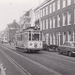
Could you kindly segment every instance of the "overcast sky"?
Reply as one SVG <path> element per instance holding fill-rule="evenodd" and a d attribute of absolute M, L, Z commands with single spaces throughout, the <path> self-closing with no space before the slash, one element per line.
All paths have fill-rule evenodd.
<path fill-rule="evenodd" d="M 18 20 L 19 22 L 20 16 L 21 16 L 25 13 L 23 12 L 26 11 L 32 8 L 36 8 L 39 4 L 39 1 L 40 1 L 41 4 L 44 0 L 4 0 L 0 0 L 0 31 L 5 29 L 7 25 L 8 24 L 12 23 L 15 18 L 17 22 Z"/>

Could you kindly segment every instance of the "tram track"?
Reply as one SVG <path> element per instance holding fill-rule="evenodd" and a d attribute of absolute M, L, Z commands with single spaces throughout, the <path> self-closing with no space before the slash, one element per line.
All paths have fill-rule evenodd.
<path fill-rule="evenodd" d="M 67 67 L 67 69 L 71 70 L 75 70 L 75 68 L 65 65 L 67 64 L 61 63 L 59 61 L 59 65 L 61 65 L 63 67 Z M 56 64 L 58 64 L 58 62 L 54 62 L 57 60 L 54 61 L 50 59 L 51 58 L 52 58 L 52 56 L 46 55 L 44 56 L 50 57 L 49 59 L 55 63 Z M 65 61 L 72 64 L 75 64 L 75 62 L 70 61 L 66 60 L 62 60 L 65 62 Z M 55 58 L 60 60 L 61 62 L 62 59 L 55 57 Z"/>
<path fill-rule="evenodd" d="M 5 51 L 0 50 L 1 53 L 13 64 L 16 68 L 17 69 L 21 72 L 22 75 L 32 75 L 20 65 L 13 59 L 4 52 Z"/>
<path fill-rule="evenodd" d="M 48 59 L 49 60 L 53 61 L 53 63 L 58 64 L 58 61 L 57 60 L 60 60 L 61 62 L 64 61 L 64 63 L 61 63 L 59 62 L 59 64 L 63 67 L 65 66 L 65 67 L 68 67 L 69 70 L 75 70 L 75 68 L 68 66 L 66 64 L 64 64 L 66 61 L 68 64 L 70 63 L 70 64 L 75 64 L 75 62 L 74 61 L 70 61 L 68 59 L 61 59 L 61 58 L 52 55 L 52 56 L 49 53 L 44 53 L 44 54 L 42 54 L 42 58 Z M 69 57 L 69 58 L 72 58 L 72 57 Z M 52 60 L 52 59 L 55 59 L 55 60 Z M 57 61 L 56 63 L 55 61 Z M 66 56 L 66 57 L 68 57 Z M 46 57 L 48 57 L 46 58 Z M 72 66 L 72 65 L 71 66 Z M 74 66 L 74 65 L 73 66 Z"/>
<path fill-rule="evenodd" d="M 46 65 L 43 66 L 43 64 L 40 63 L 40 64 L 38 64 L 39 62 L 36 63 L 36 61 L 33 61 L 33 59 L 31 59 L 29 57 L 25 57 L 25 56 L 21 55 L 18 53 L 18 55 L 19 55 L 25 59 L 33 63 L 33 64 L 35 64 L 41 67 L 40 68 L 46 69 L 45 70 L 49 71 L 49 72 L 51 72 L 51 70 L 54 72 L 54 71 L 51 69 L 50 68 L 46 67 Z M 46 54 L 42 54 L 43 56 L 42 57 L 44 58 L 44 57 L 48 57 L 50 59 L 50 61 L 52 61 L 53 62 L 53 64 L 58 64 L 58 63 L 51 59 L 50 58 L 54 58 L 57 59 L 64 61 L 74 64 L 74 62 L 62 59 L 52 56 L 46 53 Z M 70 67 L 70 66 L 65 65 L 64 63 L 61 63 L 59 62 L 59 65 L 61 65 L 62 68 L 66 68 L 67 67 L 67 70 L 66 71 L 72 71 L 72 70 L 75 70 L 75 68 L 74 67 Z M 54 75 L 56 75 L 55 73 Z M 40 65 L 40 64 L 42 64 Z M 12 51 L 12 50 L 11 50 Z M 13 52 L 14 52 L 14 51 Z M 15 52 L 16 53 L 16 52 Z M 44 57 L 43 57 L 44 56 Z M 50 71 L 49 70 L 50 70 Z M 56 72 L 56 71 L 55 72 Z M 59 72 L 58 72 L 59 73 Z"/>
<path fill-rule="evenodd" d="M 66 69 L 67 73 L 69 71 L 70 72 L 71 71 L 71 72 L 74 72 L 75 71 L 75 68 L 73 64 L 75 64 L 75 62 L 69 61 L 69 60 L 60 59 L 61 58 L 54 57 L 46 54 L 42 54 L 40 57 L 41 57 L 41 59 L 43 59 L 44 60 L 44 64 L 43 65 L 45 64 L 45 66 L 47 66 L 46 60 L 44 60 L 44 59 L 47 59 L 48 61 L 49 62 L 53 64 L 55 64 L 53 65 L 53 68 L 55 65 L 58 65 L 58 67 L 61 67 L 61 70 L 63 68 Z M 37 57 L 37 58 L 39 58 L 38 54 L 36 57 L 35 56 L 31 58 L 32 60 L 35 59 Z M 66 62 L 71 65 L 70 66 L 66 64 L 65 63 Z M 37 62 L 42 64 L 42 62 Z M 51 68 L 51 66 L 48 66 L 49 68 Z M 58 59 L 60 60 L 58 63 Z M 64 63 L 62 62 L 62 60 L 64 61 Z M 38 59 L 38 61 L 41 61 Z M 72 67 L 71 64 L 73 65 Z M 28 56 L 31 57 L 31 56 Z M 36 60 L 33 60 L 36 61 Z M 54 59 L 56 59 L 54 60 Z M 26 57 L 27 57 L 27 56 Z M 52 59 L 53 58 L 53 59 Z M 61 62 L 60 62 L 61 61 Z M 67 69 L 66 69 L 67 68 Z"/>
<path fill-rule="evenodd" d="M 75 62 L 72 61 L 66 60 L 65 59 L 62 59 L 57 57 L 54 57 L 54 56 L 49 55 L 49 54 L 47 55 L 47 54 L 42 54 L 41 57 L 49 60 L 49 62 L 54 62 L 52 64 L 57 64 L 58 65 L 58 63 L 61 68 L 67 68 L 66 71 L 69 71 L 70 72 L 71 71 L 71 72 L 74 72 L 75 71 L 75 67 L 74 67 Z M 39 58 L 37 54 L 36 57 L 35 56 L 30 59 L 34 60 L 35 62 L 36 60 L 34 60 L 37 57 L 38 58 Z M 28 57 L 28 58 L 32 56 L 29 56 L 29 57 L 25 55 L 25 57 Z M 52 58 L 56 60 L 52 60 Z M 59 62 L 57 60 L 61 60 Z M 66 64 L 70 64 L 70 66 Z M 66 61 L 67 63 L 65 63 Z M 47 66 L 46 64 L 45 66 Z M 40 62 L 37 62 L 40 63 Z M 38 60 L 38 61 L 40 61 Z M 47 57 L 47 58 L 46 57 Z M 33 59 L 32 58 L 33 58 Z M 43 60 L 44 60 L 44 59 Z M 60 62 L 61 61 L 61 62 Z M 63 62 L 62 61 L 63 61 Z M 63 62 L 64 62 L 64 63 Z M 44 65 L 44 64 L 43 64 Z M 50 68 L 50 67 L 49 68 Z"/>
<path fill-rule="evenodd" d="M 49 53 L 44 53 L 44 54 L 42 54 L 43 55 L 43 58 L 46 58 L 47 57 L 47 59 L 53 61 L 53 63 L 61 65 L 61 67 L 64 67 L 67 68 L 67 70 L 70 70 L 70 71 L 75 71 L 75 66 L 74 66 L 75 65 L 75 61 L 69 61 L 68 59 L 62 59 L 52 55 L 52 56 Z M 58 64 L 58 60 L 60 60 Z M 72 58 L 72 57 L 69 57 L 69 58 Z M 63 61 L 64 63 L 62 63 Z M 66 64 L 65 62 L 67 62 Z M 73 58 L 75 60 L 74 58 Z M 56 59 L 54 60 L 54 59 Z M 67 57 L 67 56 L 66 56 Z M 70 65 L 69 64 L 70 64 Z M 68 66 L 69 65 L 69 66 Z"/>
<path fill-rule="evenodd" d="M 32 63 L 36 65 L 40 68 L 51 73 L 51 75 L 62 75 L 62 74 L 51 69 L 35 61 L 29 58 L 22 55 L 11 50 L 3 46 L 3 48 L 7 49 L 6 50 L 10 51 L 19 56 Z"/>
<path fill-rule="evenodd" d="M 65 63 L 59 63 L 61 62 L 57 63 L 59 62 L 55 62 L 55 60 L 52 60 L 52 58 L 57 59 L 59 59 L 61 61 L 68 62 L 70 64 L 75 64 L 75 62 L 73 61 L 71 61 L 63 59 L 53 56 L 49 55 L 49 53 L 44 53 L 43 55 L 42 53 L 42 58 L 45 58 L 45 60 L 47 56 L 48 58 L 46 59 L 49 59 L 50 63 L 52 61 L 54 63 L 52 64 L 57 64 L 61 65 L 62 68 L 67 68 L 66 71 L 71 71 L 72 73 L 75 69 L 74 67 L 70 67 L 70 66 L 63 64 Z M 28 57 L 26 58 L 25 56 L 21 55 L 22 58 L 23 56 L 23 58 L 28 60 L 34 64 L 35 64 L 41 67 L 42 68 L 46 69 L 44 70 L 49 70 L 49 68 L 48 67 L 44 67 L 47 65 L 42 66 L 44 65 L 39 62 L 37 62 L 37 64 L 35 59 L 33 62 L 33 59 Z M 38 63 L 42 64 L 40 65 L 38 65 Z M 54 75 L 56 75 L 55 73 Z M 11 51 L 12 51 L 12 50 L 11 49 Z M 14 51 L 13 50 L 13 52 L 14 52 Z M 15 51 L 15 53 L 16 53 L 16 52 Z M 19 54 L 19 53 L 18 52 L 18 54 Z M 34 57 L 35 57 L 35 56 L 34 55 Z M 34 61 L 35 61 L 35 62 L 34 63 Z M 72 70 L 73 70 L 73 71 L 72 72 Z M 51 72 L 51 71 L 50 70 L 50 72 Z M 58 71 L 58 73 L 59 73 L 59 72 Z M 74 74 L 73 73 L 73 75 L 74 75 Z"/>
<path fill-rule="evenodd" d="M 69 63 L 75 64 L 73 61 L 65 60 L 54 56 L 49 55 L 49 53 L 44 53 L 44 54 L 42 54 L 43 56 L 42 56 L 43 58 L 45 57 L 45 58 L 48 57 L 47 59 L 50 59 L 50 61 L 52 61 L 53 62 L 53 64 L 58 64 L 57 62 L 54 61 L 55 61 L 49 58 L 54 58 L 54 59 L 58 59 L 65 62 L 65 61 Z M 49 71 L 49 68 L 48 67 L 46 67 L 46 65 L 43 66 L 43 64 L 40 63 L 39 65 L 38 64 L 40 62 L 36 63 L 36 61 L 35 62 L 33 61 L 34 60 L 28 57 L 25 57 L 25 56 L 21 55 L 21 57 L 23 57 L 24 59 L 28 60 L 33 63 L 32 63 L 37 65 L 40 66 L 40 68 L 42 68 L 48 71 Z M 62 68 L 66 68 L 67 67 L 66 71 L 72 71 L 72 70 L 75 70 L 75 68 L 74 67 L 71 67 L 64 64 L 64 63 L 61 63 L 59 62 L 59 65 L 61 65 Z M 18 53 L 19 56 L 20 54 Z M 54 75 L 56 75 L 55 73 Z M 52 69 L 51 70 L 53 71 Z M 43 56 L 45 56 L 43 57 Z M 58 73 L 60 73 L 58 72 Z M 8 48 L 7 48 L 8 49 Z M 12 51 L 12 50 L 11 51 Z M 13 51 L 14 52 L 14 51 Z M 15 53 L 16 53 L 16 52 Z M 34 56 L 35 57 L 35 56 Z M 41 65 L 40 64 L 41 64 Z M 51 71 L 50 71 L 51 72 Z M 55 71 L 56 72 L 56 71 Z"/>
<path fill-rule="evenodd" d="M 67 58 L 59 57 L 61 58 L 57 57 L 59 56 L 50 55 L 49 53 L 45 53 L 42 55 L 47 56 L 49 56 L 47 57 L 58 59 L 62 61 L 70 63 L 75 64 L 75 63 L 74 59 L 75 61 L 74 57 L 73 59 L 72 58 L 72 57 L 65 56 Z M 68 58 L 71 58 L 72 60 L 70 62 L 70 59 L 66 59 Z M 60 54 L 60 56 L 61 56 L 61 55 Z M 63 56 L 63 55 L 62 54 L 62 56 Z"/>

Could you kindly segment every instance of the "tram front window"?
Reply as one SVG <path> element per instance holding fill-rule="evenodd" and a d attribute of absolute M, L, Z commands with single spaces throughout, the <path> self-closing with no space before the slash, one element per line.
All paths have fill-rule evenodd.
<path fill-rule="evenodd" d="M 32 34 L 32 40 L 36 40 L 39 41 L 39 34 Z"/>
<path fill-rule="evenodd" d="M 29 31 L 29 39 L 31 42 L 31 31 Z"/>
<path fill-rule="evenodd" d="M 31 40 L 31 34 L 29 34 L 29 40 Z"/>

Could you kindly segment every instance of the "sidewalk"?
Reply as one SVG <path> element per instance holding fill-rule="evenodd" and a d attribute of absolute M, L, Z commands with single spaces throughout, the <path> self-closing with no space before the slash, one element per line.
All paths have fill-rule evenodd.
<path fill-rule="evenodd" d="M 11 43 L 11 45 L 8 43 L 7 43 L 2 44 L 6 46 L 5 47 L 15 50 L 16 50 L 14 43 Z"/>

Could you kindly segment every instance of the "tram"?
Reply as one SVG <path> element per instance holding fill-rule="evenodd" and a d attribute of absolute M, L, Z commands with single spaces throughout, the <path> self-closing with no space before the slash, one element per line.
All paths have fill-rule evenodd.
<path fill-rule="evenodd" d="M 15 45 L 16 49 L 24 52 L 37 52 L 43 49 L 43 44 L 42 35 L 42 31 L 38 30 L 34 30 L 36 29 L 29 27 L 31 28 L 28 28 L 24 30 L 21 32 L 16 32 L 15 36 L 16 40 L 16 44 Z"/>

